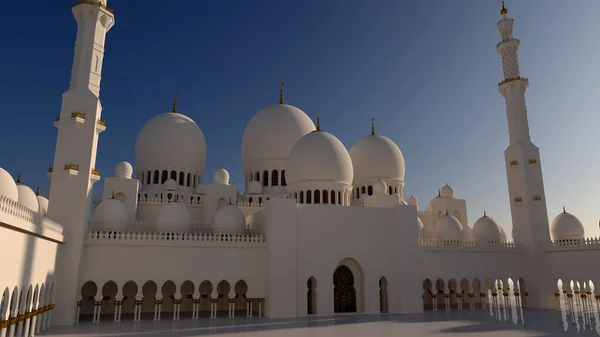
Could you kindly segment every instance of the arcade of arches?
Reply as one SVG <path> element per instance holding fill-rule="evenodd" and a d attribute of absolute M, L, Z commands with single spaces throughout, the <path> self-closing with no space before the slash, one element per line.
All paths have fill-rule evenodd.
<path fill-rule="evenodd" d="M 502 279 L 485 279 L 482 281 L 476 278 L 471 281 L 463 278 L 458 283 L 454 278 L 447 281 L 438 278 L 434 283 L 429 279 L 423 280 L 423 293 L 422 297 L 425 310 L 434 310 L 443 309 L 447 310 L 456 309 L 461 310 L 465 307 L 472 309 L 479 307 L 485 309 L 487 305 L 496 307 L 501 304 L 505 306 L 514 302 L 518 306 L 526 307 L 528 293 L 526 289 L 526 284 L 524 279 L 520 278 L 513 280 L 512 278 Z"/>

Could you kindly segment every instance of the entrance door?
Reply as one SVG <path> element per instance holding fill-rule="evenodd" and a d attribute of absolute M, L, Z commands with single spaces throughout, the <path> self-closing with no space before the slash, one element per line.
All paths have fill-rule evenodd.
<path fill-rule="evenodd" d="M 351 270 L 346 265 L 340 265 L 335 271 L 333 276 L 334 286 L 334 313 L 341 313 L 356 312 L 356 291 L 354 287 L 354 277 Z"/>

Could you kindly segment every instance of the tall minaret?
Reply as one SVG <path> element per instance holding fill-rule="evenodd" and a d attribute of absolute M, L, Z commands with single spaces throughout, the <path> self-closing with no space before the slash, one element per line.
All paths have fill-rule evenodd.
<path fill-rule="evenodd" d="M 53 297 L 56 307 L 53 316 L 54 324 L 69 325 L 75 322 L 76 304 L 80 296 L 79 272 L 84 238 L 86 234 L 91 200 L 92 184 L 99 179 L 99 172 L 95 170 L 98 136 L 106 128 L 101 118 L 101 105 L 99 97 L 101 74 L 104 51 L 105 35 L 114 24 L 113 11 L 106 6 L 106 0 L 80 0 L 73 5 L 72 12 L 78 25 L 71 79 L 69 89 L 63 94 L 61 112 L 55 124 L 58 130 L 49 200 L 48 217 L 63 225 L 66 232 L 66 244 L 60 246 L 57 259 L 57 268 L 54 282 L 56 290 Z"/>
<path fill-rule="evenodd" d="M 529 279 L 527 291 L 534 294 L 530 299 L 532 306 L 545 307 L 551 302 L 552 292 L 543 276 L 544 257 L 540 252 L 540 244 L 550 241 L 549 225 L 546 205 L 539 150 L 531 141 L 529 131 L 525 94 L 528 87 L 528 79 L 521 77 L 518 56 L 520 41 L 513 37 L 514 20 L 509 17 L 503 1 L 501 13 L 502 17 L 496 26 L 502 38 L 501 42 L 497 44 L 497 50 L 502 57 L 504 80 L 498 84 L 499 90 L 505 99 L 507 117 L 509 129 L 510 143 L 505 152 L 505 156 L 513 229 L 513 238 L 516 243 L 522 245 L 525 249 L 525 255 L 522 261 L 526 280 Z"/>
<path fill-rule="evenodd" d="M 499 83 L 499 91 L 505 97 L 507 118 L 509 129 L 510 143 L 505 152 L 505 157 L 508 181 L 513 227 L 514 239 L 516 243 L 532 246 L 539 246 L 539 242 L 548 242 L 550 238 L 546 205 L 539 150 L 531 141 L 529 131 L 525 94 L 528 87 L 528 79 L 521 77 L 518 56 L 520 41 L 513 37 L 514 20 L 508 17 L 508 11 L 503 5 L 501 12 L 502 17 L 497 26 L 503 40 L 496 47 L 502 58 L 504 80 Z"/>

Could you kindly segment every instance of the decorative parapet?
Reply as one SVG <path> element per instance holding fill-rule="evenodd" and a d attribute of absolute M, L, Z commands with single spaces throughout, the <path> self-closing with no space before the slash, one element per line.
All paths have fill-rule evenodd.
<path fill-rule="evenodd" d="M 542 251 L 564 251 L 587 250 L 600 250 L 600 238 L 595 237 L 593 238 L 573 239 L 557 240 L 551 241 L 547 243 L 541 245 Z"/>
<path fill-rule="evenodd" d="M 531 198 L 535 201 L 541 201 L 542 199 L 543 198 L 539 195 L 535 195 Z"/>
<path fill-rule="evenodd" d="M 431 212 L 425 211 L 419 211 L 418 209 L 417 214 L 417 216 L 420 217 L 431 217 L 433 216 Z"/>
<path fill-rule="evenodd" d="M 511 39 L 500 41 L 502 42 L 497 43 L 497 46 L 495 47 L 499 47 L 501 44 L 509 42 L 515 42 L 520 43 L 520 40 L 515 38 L 511 38 Z"/>
<path fill-rule="evenodd" d="M 53 171 L 53 167 L 49 167 L 48 169 L 48 173 L 52 173 Z"/>
<path fill-rule="evenodd" d="M 528 78 L 518 76 L 513 78 L 508 78 L 504 80 L 503 81 L 498 83 L 498 86 L 501 86 L 506 83 L 514 81 L 522 80 L 528 83 Z"/>
<path fill-rule="evenodd" d="M 142 232 L 106 231 L 89 231 L 86 240 L 86 244 L 121 245 L 143 245 L 166 246 L 229 246 L 234 247 L 238 246 L 247 247 L 266 247 L 266 242 L 262 235 L 240 235 L 213 233 L 164 233 Z"/>
<path fill-rule="evenodd" d="M 71 118 L 78 118 L 85 119 L 86 115 L 87 114 L 77 111 L 72 113 L 71 114 Z"/>
<path fill-rule="evenodd" d="M 516 252 L 521 251 L 520 247 L 513 242 L 491 241 L 473 241 L 451 240 L 421 238 L 419 241 L 420 250 L 430 250 L 434 251 L 438 250 L 445 251 L 514 251 Z"/>
<path fill-rule="evenodd" d="M 22 226 L 7 219 L 3 219 L 2 222 L 6 222 L 7 224 L 18 228 L 27 232 L 30 232 L 59 242 L 63 242 L 63 228 L 61 225 L 15 201 L 5 196 L 0 196 L 0 217 L 3 217 L 2 213 L 12 216 L 24 221 L 30 225 L 28 226 Z"/>
<path fill-rule="evenodd" d="M 101 174 L 100 170 L 94 169 L 92 169 L 91 172 L 92 175 L 100 176 Z"/>
<path fill-rule="evenodd" d="M 522 197 L 516 197 L 512 200 L 514 200 L 514 202 L 518 203 L 522 202 Z"/>
<path fill-rule="evenodd" d="M 110 13 L 114 15 L 114 10 L 110 8 L 108 8 L 106 4 L 105 4 L 100 0 L 79 0 L 72 5 L 72 7 L 75 7 L 82 4 L 85 4 L 97 6 L 104 9 Z"/>
<path fill-rule="evenodd" d="M 244 201 L 240 201 L 236 202 L 236 206 L 240 207 L 255 208 L 263 208 L 266 201 L 266 200 L 261 203 L 260 203 L 257 201 L 250 202 Z"/>
<path fill-rule="evenodd" d="M 97 122 L 97 124 L 102 126 L 106 126 L 106 122 L 104 120 L 98 119 Z"/>

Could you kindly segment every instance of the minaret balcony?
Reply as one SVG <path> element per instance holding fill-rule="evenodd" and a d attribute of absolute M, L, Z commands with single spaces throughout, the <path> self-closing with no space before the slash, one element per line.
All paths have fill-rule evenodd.
<path fill-rule="evenodd" d="M 49 179 L 50 178 L 51 179 L 53 171 L 53 167 L 49 167 L 47 171 L 47 175 Z"/>
<path fill-rule="evenodd" d="M 109 8 L 100 0 L 79 0 L 72 5 L 72 7 L 75 7 L 79 5 L 84 4 L 90 5 L 97 6 L 101 8 L 114 15 L 114 10 L 110 8 Z"/>
<path fill-rule="evenodd" d="M 58 128 L 60 120 L 60 116 L 57 116 L 55 119 L 54 123 L 52 124 L 57 128 Z"/>
<path fill-rule="evenodd" d="M 516 197 L 512 199 L 514 200 L 513 201 L 518 204 L 522 203 L 523 200 L 522 197 Z"/>
<path fill-rule="evenodd" d="M 71 119 L 75 120 L 75 121 L 77 125 L 78 126 L 82 125 L 85 122 L 86 114 L 78 111 L 71 113 Z"/>
<path fill-rule="evenodd" d="M 79 165 L 77 164 L 69 163 L 64 165 L 64 171 L 66 171 L 69 175 L 73 175 L 74 176 L 78 175 L 79 169 Z"/>
<path fill-rule="evenodd" d="M 100 133 L 106 130 L 106 122 L 104 120 L 98 119 L 96 123 L 96 130 L 99 134 Z"/>
<path fill-rule="evenodd" d="M 94 169 L 91 170 L 90 180 L 95 181 L 93 182 L 100 180 L 101 176 L 101 174 L 100 170 Z"/>

